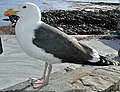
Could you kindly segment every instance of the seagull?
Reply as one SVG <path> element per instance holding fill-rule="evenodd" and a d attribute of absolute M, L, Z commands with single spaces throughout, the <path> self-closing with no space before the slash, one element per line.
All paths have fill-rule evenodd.
<path fill-rule="evenodd" d="M 41 21 L 41 13 L 40 9 L 37 5 L 33 3 L 28 2 L 21 5 L 14 9 L 10 9 L 6 11 L 5 11 L 4 15 L 8 17 L 12 15 L 14 15 L 19 16 L 19 20 L 17 22 L 15 27 L 16 37 L 19 44 L 24 51 L 30 56 L 39 60 L 45 61 L 45 66 L 43 74 L 44 75 L 40 78 L 30 78 L 36 81 L 33 83 L 32 84 L 33 88 L 41 88 L 45 86 L 49 83 L 49 79 L 52 68 L 52 64 L 70 62 L 68 63 L 84 64 L 88 64 L 93 63 L 93 64 L 100 60 L 100 56 L 96 50 L 84 44 L 79 43 L 76 39 L 70 36 L 56 28 L 53 27 Z"/>

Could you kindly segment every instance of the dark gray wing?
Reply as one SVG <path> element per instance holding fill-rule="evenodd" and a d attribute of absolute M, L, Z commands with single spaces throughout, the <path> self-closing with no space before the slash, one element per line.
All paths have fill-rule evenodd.
<path fill-rule="evenodd" d="M 54 56 L 59 58 L 62 59 L 63 62 L 81 63 L 84 61 L 86 61 L 92 59 L 92 56 L 88 53 L 85 52 L 81 45 L 73 40 L 68 35 L 53 27 L 44 23 L 43 23 L 39 26 L 40 27 L 34 30 L 35 36 L 35 38 L 31 41 L 33 41 L 33 45 L 34 44 L 38 47 L 43 49 L 48 53 L 50 53 L 54 55 Z"/>

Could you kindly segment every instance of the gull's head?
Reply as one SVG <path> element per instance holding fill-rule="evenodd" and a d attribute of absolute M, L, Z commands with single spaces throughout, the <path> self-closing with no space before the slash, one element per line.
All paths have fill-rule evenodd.
<path fill-rule="evenodd" d="M 21 4 L 23 5 L 16 7 L 18 8 L 12 9 L 8 9 L 10 10 L 5 11 L 4 15 L 10 17 L 8 16 L 15 15 L 16 15 L 20 17 L 21 20 L 22 18 L 24 19 L 28 19 L 32 18 L 30 19 L 35 18 L 38 20 L 40 20 L 41 18 L 41 14 L 40 9 L 36 4 L 32 3 L 24 3 L 26 4 Z M 38 18 L 39 18 L 40 19 L 38 19 Z"/>

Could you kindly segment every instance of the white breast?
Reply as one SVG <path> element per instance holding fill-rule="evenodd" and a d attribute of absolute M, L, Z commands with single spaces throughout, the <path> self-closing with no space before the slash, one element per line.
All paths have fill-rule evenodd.
<path fill-rule="evenodd" d="M 28 25 L 24 23 L 24 24 L 26 25 L 22 25 L 23 23 L 18 23 L 21 21 L 18 21 L 18 22 L 15 29 L 16 33 L 16 35 L 18 42 L 23 50 L 30 56 L 37 59 L 45 61 L 49 63 L 61 63 L 61 59 L 60 59 L 49 53 L 46 53 L 43 49 L 39 48 L 35 45 L 32 43 L 32 39 L 34 38 L 34 29 L 39 25 L 35 24 L 37 25 Z"/>

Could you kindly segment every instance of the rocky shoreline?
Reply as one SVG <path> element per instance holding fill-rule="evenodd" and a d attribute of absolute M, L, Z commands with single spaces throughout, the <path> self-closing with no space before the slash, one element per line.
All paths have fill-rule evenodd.
<path fill-rule="evenodd" d="M 88 11 L 84 10 L 80 11 L 68 11 L 60 10 L 45 12 L 42 13 L 42 21 L 43 21 L 55 27 L 60 29 L 66 33 L 70 35 L 83 34 L 104 34 L 116 31 L 117 29 L 117 24 L 119 12 L 119 10 L 115 9 L 111 10 L 107 10 L 107 11 L 100 10 L 96 12 Z"/>
<path fill-rule="evenodd" d="M 104 10 L 100 9 L 96 11 L 87 11 L 86 9 L 80 10 L 82 11 L 78 10 L 69 11 L 67 10 L 53 10 L 42 12 L 42 21 L 44 21 L 44 22 L 53 26 L 70 35 L 76 35 L 81 34 L 79 35 L 83 34 L 85 35 L 96 34 L 94 35 L 102 34 L 106 34 L 115 32 L 117 30 L 117 26 L 119 14 L 119 10 L 117 8 L 115 9 L 103 11 Z M 14 34 L 14 29 L 9 27 L 3 26 L 5 27 L 0 27 L 0 34 Z M 8 32 L 9 31 L 11 32 Z"/>

